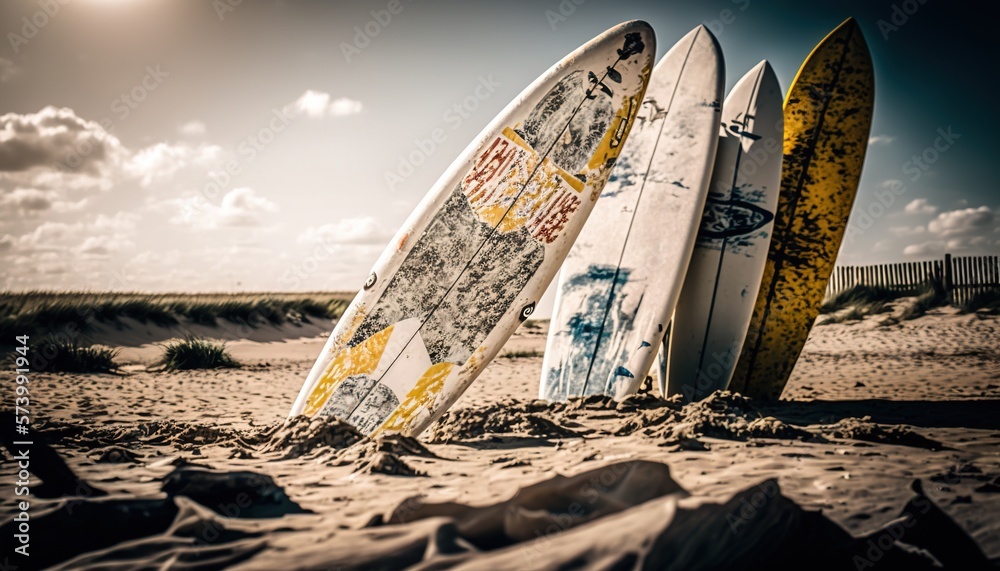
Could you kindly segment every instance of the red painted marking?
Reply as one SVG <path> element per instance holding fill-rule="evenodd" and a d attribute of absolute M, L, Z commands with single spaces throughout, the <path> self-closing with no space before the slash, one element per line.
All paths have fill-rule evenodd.
<path fill-rule="evenodd" d="M 531 220 L 528 225 L 533 237 L 546 243 L 552 243 L 558 236 L 569 220 L 570 215 L 578 209 L 581 203 L 580 199 L 572 192 L 560 189 L 548 203 L 542 212 Z"/>
<path fill-rule="evenodd" d="M 492 201 L 496 187 L 486 188 L 487 183 L 506 171 L 516 155 L 518 147 L 510 141 L 503 137 L 497 137 L 488 149 L 482 153 L 476 164 L 463 180 L 463 190 L 470 202 L 480 204 Z"/>

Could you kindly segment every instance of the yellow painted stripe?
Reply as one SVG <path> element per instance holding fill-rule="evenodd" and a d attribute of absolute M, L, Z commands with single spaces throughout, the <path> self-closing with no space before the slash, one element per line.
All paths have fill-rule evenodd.
<path fill-rule="evenodd" d="M 337 384 L 352 375 L 372 374 L 377 367 L 390 337 L 395 326 L 391 325 L 373 335 L 363 342 L 353 347 L 343 349 L 336 354 L 311 392 L 307 400 L 303 414 L 311 416 L 317 413 L 323 406 L 333 393 Z"/>

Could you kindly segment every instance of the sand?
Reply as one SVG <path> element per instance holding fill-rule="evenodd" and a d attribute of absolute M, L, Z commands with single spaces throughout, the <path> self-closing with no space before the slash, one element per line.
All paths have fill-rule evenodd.
<path fill-rule="evenodd" d="M 975 557 L 977 548 L 996 564 L 1000 556 L 1000 317 L 936 310 L 933 314 L 885 328 L 878 318 L 815 327 L 781 402 L 760 404 L 726 392 L 689 406 L 648 394 L 620 403 L 598 398 L 559 404 L 536 401 L 546 323 L 522 326 L 499 356 L 445 417 L 416 440 L 398 437 L 369 441 L 346 425 L 283 420 L 329 330 L 263 331 L 250 340 L 222 333 L 242 369 L 172 373 L 146 371 L 159 355 L 158 341 L 170 333 L 148 329 L 104 331 L 96 340 L 122 347 L 126 375 L 34 375 L 34 426 L 86 485 L 82 499 L 58 499 L 62 488 L 80 488 L 70 476 L 54 471 L 50 500 L 32 499 L 32 564 L 61 564 L 68 568 L 157 568 L 163 564 L 199 568 L 558 568 L 575 560 L 582 568 L 713 568 L 800 565 L 818 568 L 863 568 L 892 561 L 918 569 L 925 561 L 894 541 L 918 545 L 951 568 L 974 568 L 954 555 Z M 15 465 L 7 455 L 0 470 L 0 519 L 14 515 Z M 765 497 L 748 519 L 744 505 Z"/>

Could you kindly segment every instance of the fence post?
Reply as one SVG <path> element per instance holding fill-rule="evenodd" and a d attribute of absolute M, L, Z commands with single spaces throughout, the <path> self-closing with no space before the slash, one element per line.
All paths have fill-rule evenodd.
<path fill-rule="evenodd" d="M 952 281 L 953 277 L 952 270 L 952 261 L 951 254 L 946 253 L 944 263 L 944 275 L 943 284 L 946 302 L 953 303 L 952 286 Z"/>

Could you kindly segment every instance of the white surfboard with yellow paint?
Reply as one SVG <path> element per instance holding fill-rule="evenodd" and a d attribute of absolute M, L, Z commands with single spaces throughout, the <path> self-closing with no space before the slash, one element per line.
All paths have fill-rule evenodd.
<path fill-rule="evenodd" d="M 629 132 L 646 89 L 655 52 L 655 35 L 648 24 L 637 20 L 614 27 L 567 56 L 526 89 L 470 145 L 437 182 L 381 255 L 368 279 L 338 323 L 292 407 L 290 415 L 337 417 L 347 421 L 367 435 L 383 431 L 417 435 L 439 417 L 472 383 L 522 321 L 528 317 L 559 268 L 604 187 Z"/>

